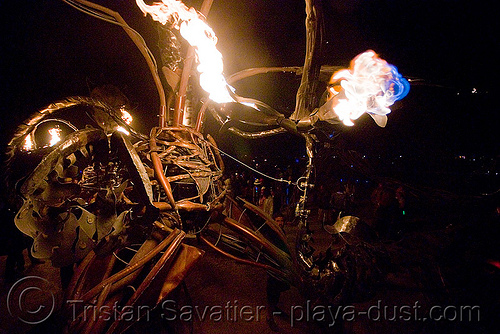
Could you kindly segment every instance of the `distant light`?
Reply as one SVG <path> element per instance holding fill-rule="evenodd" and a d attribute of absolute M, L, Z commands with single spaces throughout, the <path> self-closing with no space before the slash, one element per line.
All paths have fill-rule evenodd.
<path fill-rule="evenodd" d="M 479 93 L 478 92 L 476 88 L 475 88 L 473 88 L 471 92 L 473 94 Z"/>

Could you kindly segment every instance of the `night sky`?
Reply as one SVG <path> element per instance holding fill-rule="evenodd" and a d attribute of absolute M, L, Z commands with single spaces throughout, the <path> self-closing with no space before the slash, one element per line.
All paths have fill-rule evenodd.
<path fill-rule="evenodd" d="M 354 128 L 345 129 L 348 147 L 375 152 L 416 150 L 419 154 L 498 154 L 498 130 L 499 118 L 494 96 L 498 95 L 498 18 L 494 16 L 492 4 L 474 1 L 366 1 L 324 1 L 325 27 L 323 64 L 347 66 L 354 56 L 371 48 L 412 81 L 410 94 L 393 106 L 386 129 L 379 129 L 369 117 L 360 118 Z M 158 101 L 151 77 L 139 52 L 120 28 L 81 13 L 61 1 L 47 1 L 0 2 L 1 37 L 2 117 L 0 125 L 2 143 L 9 139 L 13 127 L 34 111 L 57 99 L 74 95 L 88 95 L 91 88 L 101 84 L 115 84 L 129 97 L 141 122 L 137 129 L 144 131 L 157 124 L 156 113 Z M 224 57 L 225 75 L 250 67 L 269 66 L 302 66 L 305 49 L 304 5 L 302 1 L 276 0 L 216 1 L 207 20 L 219 38 L 218 47 Z M 284 113 L 292 113 L 295 101 L 295 94 L 300 79 L 292 76 L 284 83 L 272 77 L 241 82 L 235 86 L 239 95 L 261 99 Z M 152 51 L 157 53 L 157 31 L 150 17 L 144 18 L 133 1 L 97 1 L 118 11 L 128 23 L 142 34 Z M 201 1 L 185 2 L 197 8 Z"/>

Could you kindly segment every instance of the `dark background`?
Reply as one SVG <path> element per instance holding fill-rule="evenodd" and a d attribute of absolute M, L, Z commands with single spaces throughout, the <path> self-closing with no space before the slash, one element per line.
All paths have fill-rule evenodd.
<path fill-rule="evenodd" d="M 498 93 L 498 21 L 490 2 L 456 1 L 324 1 L 325 28 L 323 58 L 323 64 L 348 66 L 350 59 L 370 48 L 399 69 L 412 83 L 409 96 L 393 105 L 387 128 L 381 129 L 366 115 L 357 121 L 355 127 L 343 129 L 343 146 L 373 155 L 411 155 L 423 163 L 461 155 L 476 158 L 483 156 L 495 157 L 499 154 L 498 117 L 495 97 Z M 0 129 L 2 145 L 9 139 L 14 128 L 31 113 L 55 100 L 72 95 L 88 95 L 93 87 L 103 84 L 115 84 L 128 96 L 134 108 L 135 127 L 145 132 L 157 124 L 158 97 L 145 62 L 121 28 L 81 13 L 61 1 L 5 2 L 0 3 L 2 96 Z M 207 20 L 219 38 L 218 47 L 224 57 L 225 75 L 250 67 L 269 66 L 302 66 L 305 49 L 305 7 L 303 1 L 283 1 L 254 0 L 250 1 L 215 1 Z M 261 99 L 287 115 L 293 111 L 296 91 L 301 78 L 286 76 L 261 76 L 242 81 L 235 86 L 239 95 Z M 278 153 L 294 159 L 303 155 L 303 144 L 300 139 L 284 136 L 275 139 L 250 143 L 225 135 L 218 137 L 220 146 L 243 159 L 267 154 L 282 142 L 286 143 Z M 150 17 L 144 17 L 133 1 L 114 1 L 97 1 L 120 13 L 129 24 L 141 33 L 159 62 L 157 30 Z M 198 8 L 201 1 L 188 1 L 188 5 Z"/>

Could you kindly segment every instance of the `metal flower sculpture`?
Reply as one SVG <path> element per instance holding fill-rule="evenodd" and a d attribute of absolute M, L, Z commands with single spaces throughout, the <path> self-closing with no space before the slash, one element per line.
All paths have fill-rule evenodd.
<path fill-rule="evenodd" d="M 149 5 L 137 0 L 138 8 L 163 25 L 162 58 L 166 62 L 160 71 L 157 63 L 141 36 L 116 12 L 85 0 L 63 0 L 68 4 L 86 13 L 122 27 L 138 47 L 146 60 L 160 98 L 159 125 L 145 135 L 132 128 L 126 98 L 109 87 L 95 90 L 91 97 L 72 97 L 51 104 L 34 115 L 21 126 L 9 144 L 10 163 L 13 171 L 10 180 L 21 200 L 15 223 L 21 231 L 35 240 L 31 251 L 34 257 L 51 260 L 54 266 L 74 269 L 71 277 L 63 278 L 66 299 L 83 301 L 73 310 L 62 309 L 60 313 L 77 315 L 67 325 L 68 332 L 121 333 L 133 324 L 117 317 L 112 323 L 99 316 L 85 322 L 84 311 L 87 305 L 108 306 L 159 305 L 181 282 L 204 251 L 186 241 L 196 237 L 212 249 L 235 261 L 263 268 L 277 278 L 334 303 L 355 279 L 355 269 L 342 253 L 317 262 L 307 250 L 309 212 L 306 208 L 314 155 L 314 145 L 319 140 L 315 133 L 318 128 L 330 131 L 342 123 L 349 126 L 364 113 L 368 113 L 381 126 L 385 126 L 390 105 L 408 93 L 408 82 L 390 65 L 370 50 L 354 58 L 350 68 L 344 70 L 319 64 L 321 12 L 319 0 L 306 0 L 307 49 L 304 67 L 251 68 L 224 78 L 221 53 L 216 48 L 217 37 L 205 20 L 212 1 L 205 0 L 199 12 L 175 0 L 167 0 Z M 305 228 L 305 233 L 293 252 L 282 231 L 271 217 L 254 204 L 228 196 L 223 181 L 224 163 L 216 143 L 210 135 L 202 133 L 204 118 L 213 116 L 223 129 L 249 139 L 289 132 L 305 138 L 309 161 L 304 176 L 295 183 L 302 193 L 295 213 Z M 289 117 L 263 102 L 239 95 L 229 84 L 256 74 L 283 71 L 294 72 L 302 76 L 294 113 Z M 189 107 L 188 84 L 191 76 L 198 77 L 201 90 L 190 93 L 204 99 L 199 111 Z M 331 76 L 322 106 L 317 92 L 320 73 Z M 48 145 L 42 144 L 37 135 L 47 121 L 54 124 L 50 130 L 53 137 Z M 244 123 L 266 126 L 265 130 L 249 131 L 238 126 Z M 179 41 L 183 37 L 189 44 L 188 50 L 183 50 Z M 357 220 L 344 218 L 351 230 Z M 22 175 L 30 164 L 34 171 Z"/>

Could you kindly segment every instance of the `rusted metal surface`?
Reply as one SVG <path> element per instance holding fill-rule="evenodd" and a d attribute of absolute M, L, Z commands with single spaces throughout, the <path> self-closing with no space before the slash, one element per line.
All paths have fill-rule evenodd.
<path fill-rule="evenodd" d="M 155 264 L 146 277 L 128 300 L 124 307 L 132 307 L 135 305 L 150 305 L 152 307 L 156 306 L 156 299 L 161 290 L 162 284 L 169 269 L 173 257 L 179 249 L 185 236 L 184 232 L 180 231 L 165 250 L 159 260 Z M 106 333 L 121 333 L 134 324 L 129 321 L 125 321 L 122 319 L 116 319 L 111 325 Z"/>
<path fill-rule="evenodd" d="M 313 110 L 318 107 L 318 89 L 319 77 L 321 66 L 320 59 L 321 55 L 323 20 L 321 8 L 321 0 L 306 0 L 306 13 L 307 15 L 305 24 L 306 26 L 306 53 L 300 86 L 297 92 L 295 112 L 289 117 L 295 120 L 299 120 L 310 115 Z"/>

